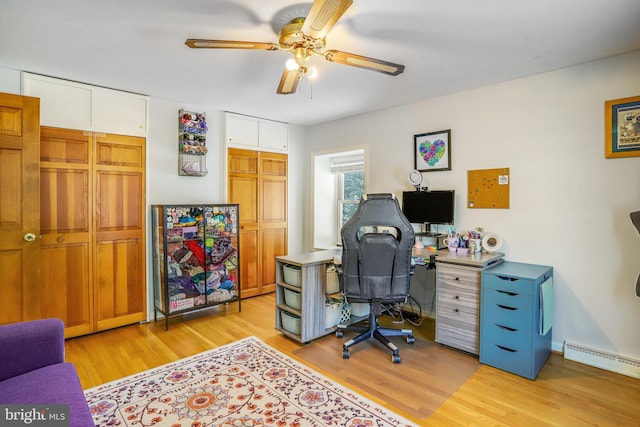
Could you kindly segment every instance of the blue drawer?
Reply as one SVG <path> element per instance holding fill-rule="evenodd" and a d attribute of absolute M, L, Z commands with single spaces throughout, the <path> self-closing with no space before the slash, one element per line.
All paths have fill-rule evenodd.
<path fill-rule="evenodd" d="M 522 279 L 515 277 L 490 274 L 485 273 L 482 278 L 482 284 L 483 288 L 490 288 L 519 294 L 532 295 L 534 282 L 530 279 Z"/>
<path fill-rule="evenodd" d="M 480 362 L 519 375 L 532 379 L 534 378 L 532 363 L 531 335 L 523 332 L 512 332 L 501 328 L 497 325 L 491 323 L 483 322 L 481 332 L 482 339 L 480 345 Z"/>
<path fill-rule="evenodd" d="M 528 295 L 517 294 L 489 288 L 482 288 L 482 309 L 480 321 L 492 323 L 508 327 L 523 332 L 532 333 L 532 319 L 535 317 L 532 313 L 532 297 Z"/>

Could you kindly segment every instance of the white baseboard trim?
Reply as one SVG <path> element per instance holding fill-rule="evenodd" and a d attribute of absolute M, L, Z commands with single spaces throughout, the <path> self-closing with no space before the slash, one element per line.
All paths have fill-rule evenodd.
<path fill-rule="evenodd" d="M 564 358 L 570 360 L 585 364 L 631 377 L 640 379 L 640 360 L 633 359 L 628 357 L 606 352 L 569 342 L 565 342 L 564 349 Z"/>

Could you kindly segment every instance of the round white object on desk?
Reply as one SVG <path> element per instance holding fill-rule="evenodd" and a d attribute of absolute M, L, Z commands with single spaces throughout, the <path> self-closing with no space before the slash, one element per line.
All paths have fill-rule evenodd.
<path fill-rule="evenodd" d="M 489 233 L 482 237 L 482 246 L 485 251 L 490 252 L 496 252 L 501 248 L 503 244 L 503 240 L 498 236 L 491 233 Z"/>

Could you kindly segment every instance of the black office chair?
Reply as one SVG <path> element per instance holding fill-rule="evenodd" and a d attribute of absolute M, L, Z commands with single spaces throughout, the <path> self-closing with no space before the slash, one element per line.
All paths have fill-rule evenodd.
<path fill-rule="evenodd" d="M 640 234 L 640 211 L 636 211 L 630 213 L 631 220 L 634 225 Z M 640 275 L 639 275 L 637 280 L 636 287 L 636 294 L 639 298 L 640 296 Z"/>
<path fill-rule="evenodd" d="M 390 194 L 370 194 L 362 197 L 353 216 L 341 229 L 341 236 L 343 248 L 340 278 L 340 288 L 349 303 L 370 303 L 370 311 L 367 328 L 339 325 L 335 335 L 341 337 L 346 328 L 363 331 L 360 335 L 343 343 L 343 358 L 350 358 L 349 347 L 373 337 L 392 351 L 392 362 L 397 364 L 400 360 L 398 348 L 386 338 L 390 336 L 405 336 L 408 344 L 414 343 L 413 330 L 381 328 L 378 324 L 377 316 L 383 312 L 385 306 L 405 302 L 409 294 L 411 268 L 411 252 L 414 241 L 414 230 L 403 214 L 396 199 Z"/>

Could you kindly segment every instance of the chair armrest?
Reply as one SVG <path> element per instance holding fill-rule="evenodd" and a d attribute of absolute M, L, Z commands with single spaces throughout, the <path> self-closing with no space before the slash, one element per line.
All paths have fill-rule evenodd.
<path fill-rule="evenodd" d="M 0 361 L 2 361 L 2 368 L 0 372 L 0 381 L 46 366 L 64 362 L 64 323 L 59 319 L 43 319 L 0 326 Z"/>

